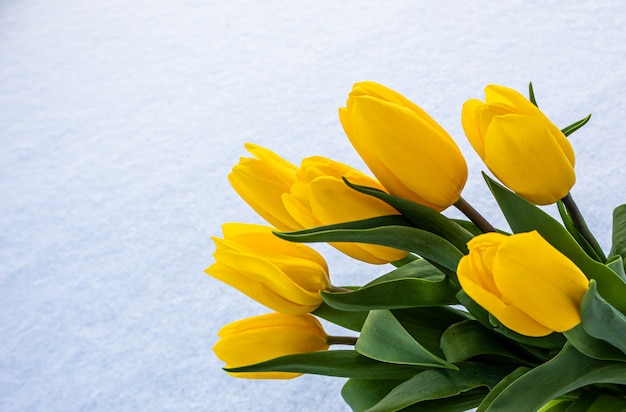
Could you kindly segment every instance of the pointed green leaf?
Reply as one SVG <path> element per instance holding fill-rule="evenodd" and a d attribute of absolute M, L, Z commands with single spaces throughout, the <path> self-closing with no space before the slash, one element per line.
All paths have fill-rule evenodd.
<path fill-rule="evenodd" d="M 327 304 L 337 309 L 347 311 L 364 311 L 376 309 L 394 309 L 430 306 L 438 306 L 456 303 L 454 296 L 458 290 L 457 286 L 440 272 L 440 279 L 407 278 L 390 280 L 363 287 L 351 292 L 321 292 L 322 297 Z"/>
<path fill-rule="evenodd" d="M 355 348 L 362 355 L 384 362 L 430 367 L 455 369 L 456 367 L 427 349 L 413 337 L 391 311 L 385 310 L 375 310 L 370 312 L 361 332 Z"/>
<path fill-rule="evenodd" d="M 581 310 L 582 324 L 584 328 L 591 336 L 605 341 L 619 349 L 626 355 L 626 316 L 618 311 L 599 295 L 596 282 L 592 279 L 589 289 L 583 298 L 581 306 Z M 626 301 L 626 295 L 622 297 Z"/>
<path fill-rule="evenodd" d="M 613 271 L 601 263 L 596 261 L 588 256 L 565 228 L 549 215 L 531 203 L 484 175 L 485 179 L 514 233 L 526 232 L 537 230 L 541 235 L 546 240 L 575 263 L 585 274 L 588 278 L 597 280 L 600 294 L 608 301 L 619 310 L 626 314 L 626 299 L 622 299 L 626 294 L 626 283 Z"/>
<path fill-rule="evenodd" d="M 356 191 L 373 196 L 387 203 L 396 209 L 417 228 L 436 234 L 447 240 L 461 251 L 467 253 L 467 243 L 473 236 L 472 234 L 452 220 L 438 212 L 423 205 L 401 198 L 388 194 L 377 189 L 352 184 L 348 180 L 343 178 L 347 185 Z"/>
<path fill-rule="evenodd" d="M 512 410 L 535 411 L 552 399 L 587 385 L 599 383 L 610 383 L 622 385 L 626 384 L 626 363 L 602 361 L 586 357 L 569 344 L 566 344 L 561 352 L 551 360 L 533 369 L 514 381 L 496 396 L 490 403 L 484 402 L 479 407 L 478 412 L 507 412 Z"/>
<path fill-rule="evenodd" d="M 419 229 L 402 226 L 386 226 L 367 229 L 335 229 L 328 226 L 296 232 L 274 232 L 278 237 L 295 242 L 355 242 L 382 245 L 415 253 L 444 270 L 446 274 L 456 282 L 456 269 L 459 261 L 463 255 L 460 251 L 446 240 L 432 233 Z"/>
<path fill-rule="evenodd" d="M 410 379 L 402 383 L 389 392 L 380 402 L 370 408 L 367 412 L 375 412 L 398 411 L 412 405 L 421 410 L 419 403 L 432 400 L 452 397 L 468 391 L 482 387 L 481 398 L 487 394 L 489 389 L 495 386 L 511 370 L 503 367 L 479 363 L 468 362 L 461 365 L 459 370 L 455 371 L 439 369 L 430 369 L 419 373 Z"/>
<path fill-rule="evenodd" d="M 620 255 L 626 262 L 626 203 L 615 208 L 613 214 L 612 246 L 612 255 Z"/>
<path fill-rule="evenodd" d="M 367 287 L 395 280 L 411 278 L 420 279 L 424 279 L 433 281 L 437 281 L 441 279 L 443 274 L 439 269 L 424 259 L 419 258 L 399 267 L 390 272 L 375 279 L 363 286 Z"/>
<path fill-rule="evenodd" d="M 593 248 L 591 245 L 579 231 L 576 227 L 572 218 L 566 207 L 560 199 L 557 203 L 558 210 L 563 222 L 565 226 L 568 231 L 587 254 L 592 258 L 597 261 L 602 261 L 602 259 Z"/>
<path fill-rule="evenodd" d="M 302 373 L 373 380 L 398 379 L 406 379 L 411 377 L 423 370 L 423 368 L 407 365 L 403 365 L 379 362 L 370 358 L 361 355 L 353 350 L 330 350 L 300 354 L 288 355 L 252 365 L 235 368 L 224 368 L 230 372 L 285 372 Z"/>
<path fill-rule="evenodd" d="M 596 359 L 618 361 L 626 362 L 626 355 L 618 349 L 605 341 L 591 336 L 584 328 L 582 324 L 580 324 L 564 333 L 568 340 L 578 351 L 587 356 Z"/>
<path fill-rule="evenodd" d="M 485 327 L 498 333 L 508 338 L 513 341 L 521 343 L 530 346 L 526 349 L 532 352 L 532 355 L 543 359 L 545 355 L 530 347 L 542 348 L 550 350 L 560 350 L 565 342 L 565 338 L 560 334 L 554 333 L 544 337 L 530 337 L 519 334 L 507 328 L 492 315 L 479 305 L 461 289 L 456 296 L 458 301 L 470 312 L 473 317 Z"/>
<path fill-rule="evenodd" d="M 542 337 L 532 337 L 520 334 L 506 327 L 496 318 L 490 314 L 490 322 L 494 327 L 495 331 L 510 339 L 523 344 L 536 347 L 548 349 L 558 349 L 562 348 L 566 341 L 565 337 L 560 333 L 553 332 L 549 335 Z"/>
<path fill-rule="evenodd" d="M 534 105 L 537 107 L 539 107 L 538 106 L 534 92 L 532 82 L 529 82 L 529 101 Z"/>
<path fill-rule="evenodd" d="M 519 367 L 499 381 L 497 384 L 482 401 L 477 410 L 482 412 L 485 405 L 489 405 L 510 385 L 530 370 L 532 368 L 524 367 Z"/>
<path fill-rule="evenodd" d="M 561 130 L 565 136 L 569 136 L 570 135 L 579 129 L 587 123 L 590 119 L 592 115 L 590 113 L 589 115 L 582 119 L 578 121 L 577 121 Z"/>
<path fill-rule="evenodd" d="M 403 382 L 402 380 L 379 380 L 357 379 L 349 379 L 344 385 L 341 391 L 341 394 L 344 400 L 354 412 L 364 412 L 377 403 L 389 393 L 394 388 Z"/>
<path fill-rule="evenodd" d="M 323 302 L 320 306 L 311 313 L 315 315 L 337 325 L 356 331 L 360 331 L 367 317 L 368 313 L 367 311 L 349 311 L 349 312 L 336 309 L 330 306 L 327 303 Z"/>
<path fill-rule="evenodd" d="M 614 255 L 616 256 L 611 256 L 607 261 L 606 266 L 608 267 L 616 273 L 622 280 L 626 281 L 626 272 L 624 266 L 623 258 L 619 255 Z"/>
<path fill-rule="evenodd" d="M 607 394 L 601 394 L 596 397 L 593 403 L 586 409 L 581 409 L 586 405 L 584 405 L 579 409 L 571 409 L 571 412 L 622 412 L 626 411 L 626 398 L 622 397 L 614 396 Z"/>
<path fill-rule="evenodd" d="M 520 365 L 532 366 L 532 364 L 510 350 L 511 345 L 509 340 L 492 332 L 473 320 L 466 320 L 452 325 L 445 331 L 441 338 L 441 348 L 447 360 L 452 363 L 458 363 L 479 356 L 486 356 L 500 358 L 499 362 L 511 362 Z"/>
<path fill-rule="evenodd" d="M 466 293 L 462 288 L 458 293 L 457 291 L 456 297 L 460 304 L 464 306 L 466 309 L 472 316 L 475 319 L 488 329 L 492 329 L 493 327 L 490 322 L 490 313 L 483 308 L 470 297 Z"/>

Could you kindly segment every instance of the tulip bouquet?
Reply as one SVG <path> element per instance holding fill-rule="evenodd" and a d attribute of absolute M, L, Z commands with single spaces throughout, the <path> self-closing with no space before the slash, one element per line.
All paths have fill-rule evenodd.
<path fill-rule="evenodd" d="M 575 156 L 567 137 L 585 124 L 589 116 L 560 130 L 538 109 L 531 85 L 529 98 L 507 87 L 488 85 L 485 102 L 471 98 L 462 108 L 462 123 L 466 136 L 493 176 L 483 173 L 487 185 L 510 227 L 497 230 L 460 195 L 469 172 L 460 150 L 448 133 L 423 110 L 397 92 L 372 82 L 356 83 L 338 117 L 348 138 L 375 177 L 324 157 L 305 158 L 298 167 L 261 146 L 246 144 L 253 158 L 242 158 L 228 177 L 234 189 L 270 226 L 228 222 L 223 227 L 223 238 L 216 238 L 215 262 L 205 271 L 274 311 L 223 326 L 213 349 L 230 375 L 241 378 L 286 379 L 305 373 L 347 378 L 341 396 L 354 411 L 461 411 L 477 407 L 479 411 L 625 411 L 626 401 L 626 204 L 614 209 L 611 251 L 606 255 L 593 236 L 569 191 L 575 183 Z M 305 243 L 326 242 L 351 257 L 370 264 L 391 264 L 396 268 L 362 286 L 336 286 L 331 283 L 328 266 L 321 255 Z M 347 329 L 346 336 L 327 335 L 319 319 Z M 454 219 L 441 213 L 453 205 L 468 218 Z M 552 204 L 557 206 L 560 221 L 539 207 Z"/>

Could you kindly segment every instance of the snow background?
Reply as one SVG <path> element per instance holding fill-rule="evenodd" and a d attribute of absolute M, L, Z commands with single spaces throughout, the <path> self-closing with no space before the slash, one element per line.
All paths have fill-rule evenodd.
<path fill-rule="evenodd" d="M 626 4 L 621 1 L 341 1 L 154 1 L 2 0 L 0 4 L 0 333 L 0 411 L 289 411 L 348 411 L 339 394 L 343 379 L 308 376 L 289 381 L 248 381 L 227 377 L 211 350 L 221 325 L 267 310 L 202 272 L 213 261 L 211 236 L 220 235 L 220 224 L 229 221 L 262 222 L 229 186 L 225 175 L 245 152 L 242 145 L 248 140 L 266 146 L 295 163 L 309 155 L 324 155 L 366 170 L 343 134 L 337 114 L 354 82 L 369 79 L 392 87 L 422 106 L 454 136 L 466 155 L 471 174 L 463 196 L 495 223 L 503 223 L 480 176 L 482 165 L 465 140 L 460 123 L 461 104 L 470 97 L 483 98 L 483 86 L 493 82 L 525 91 L 532 79 L 540 106 L 561 128 L 593 112 L 590 124 L 570 137 L 577 154 L 578 181 L 572 193 L 604 248 L 610 248 L 611 209 L 626 200 L 623 133 L 626 86 Z M 361 284 L 389 269 L 357 263 L 330 249 L 321 249 L 328 259 L 334 284 Z"/>

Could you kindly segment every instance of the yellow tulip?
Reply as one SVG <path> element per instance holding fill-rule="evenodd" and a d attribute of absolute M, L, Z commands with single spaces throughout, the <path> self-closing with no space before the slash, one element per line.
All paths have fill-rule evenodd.
<path fill-rule="evenodd" d="M 414 201 L 440 211 L 445 209 L 458 200 L 467 178 L 467 165 L 459 149 L 447 132 L 419 107 L 398 93 L 374 82 L 362 82 L 354 85 L 347 101 L 346 108 L 339 108 L 339 117 L 345 132 L 354 147 L 375 176 L 391 194 Z"/>
<path fill-rule="evenodd" d="M 284 194 L 282 198 L 286 208 L 294 219 L 304 227 L 313 227 L 353 221 L 388 215 L 399 215 L 398 211 L 384 202 L 371 196 L 360 193 L 348 187 L 341 178 L 344 177 L 352 183 L 385 191 L 383 187 L 374 179 L 347 165 L 322 157 L 310 157 L 303 160 L 297 174 L 297 182 L 292 186 L 289 194 Z M 382 264 L 401 259 L 406 256 L 407 252 L 387 247 L 369 244 L 344 242 L 331 244 L 335 247 L 353 258 L 374 264 Z"/>
<path fill-rule="evenodd" d="M 572 328 L 581 322 L 580 307 L 583 296 L 588 289 L 588 280 L 580 269 L 570 260 L 542 238 L 537 231 L 506 236 L 498 233 L 488 233 L 477 236 L 468 243 L 469 253 L 460 260 L 457 270 L 458 278 L 462 287 L 468 295 L 510 329 L 527 336 L 545 336 L 555 331 L 562 332 Z"/>
<path fill-rule="evenodd" d="M 291 186 L 295 183 L 297 167 L 269 150 L 247 142 L 244 147 L 256 158 L 241 158 L 239 164 L 234 167 L 228 178 L 235 191 L 262 217 L 273 226 L 284 231 L 298 230 L 303 228 L 289 215 L 281 200 L 281 195 L 290 191 Z"/>
<path fill-rule="evenodd" d="M 318 320 L 313 316 L 308 314 L 295 316 L 279 313 L 271 313 L 236 321 L 225 326 L 217 333 L 220 338 L 213 348 L 218 358 L 226 363 L 225 368 L 234 368 L 254 364 L 282 356 L 319 351 L 328 349 L 327 336 Z M 276 372 L 265 372 L 233 373 L 229 372 L 233 377 L 256 379 L 289 379 L 302 375 L 298 373 Z"/>
<path fill-rule="evenodd" d="M 276 311 L 288 314 L 302 314 L 310 312 L 317 308 L 323 301 L 318 291 L 330 288 L 327 264 L 321 255 L 311 248 L 303 244 L 286 241 L 278 238 L 272 232 L 272 228 L 258 225 L 238 223 L 228 223 L 223 225 L 224 239 L 214 238 L 217 248 L 214 254 L 215 263 L 205 270 L 207 274 L 233 287 L 262 304 Z"/>
<path fill-rule="evenodd" d="M 468 139 L 477 153 L 496 177 L 508 187 L 529 201 L 539 205 L 551 204 L 566 196 L 575 182 L 576 178 L 574 170 L 575 160 L 574 152 L 567 138 L 536 106 L 515 90 L 495 85 L 485 87 L 486 103 L 476 99 L 469 100 L 464 104 L 462 112 L 462 124 Z"/>

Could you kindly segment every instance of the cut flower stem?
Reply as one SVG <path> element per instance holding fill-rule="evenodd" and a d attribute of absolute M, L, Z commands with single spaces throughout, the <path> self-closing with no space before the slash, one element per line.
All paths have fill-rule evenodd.
<path fill-rule="evenodd" d="M 562 200 L 563 204 L 568 212 L 576 229 L 585 239 L 601 260 L 602 263 L 606 263 L 606 257 L 597 241 L 591 232 L 583 216 L 573 198 L 570 192 Z"/>
<path fill-rule="evenodd" d="M 460 198 L 454 203 L 454 206 L 473 222 L 483 233 L 496 232 L 496 229 L 475 209 L 462 197 L 458 197 Z"/>
<path fill-rule="evenodd" d="M 358 338 L 357 337 L 347 336 L 327 336 L 327 344 L 330 345 L 349 345 L 354 346 L 356 343 Z"/>

